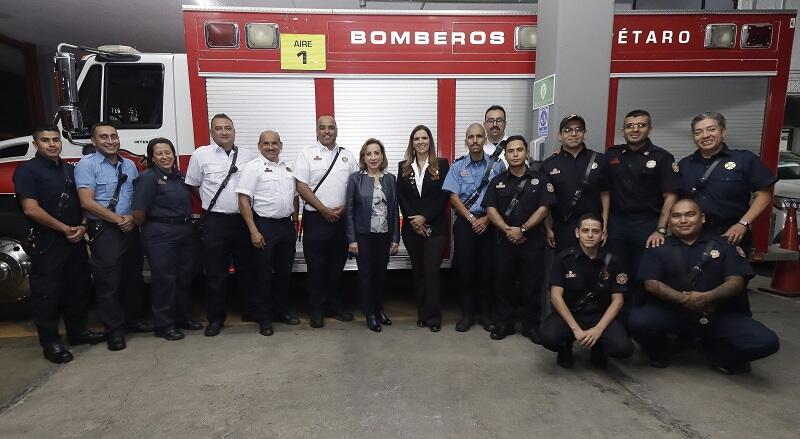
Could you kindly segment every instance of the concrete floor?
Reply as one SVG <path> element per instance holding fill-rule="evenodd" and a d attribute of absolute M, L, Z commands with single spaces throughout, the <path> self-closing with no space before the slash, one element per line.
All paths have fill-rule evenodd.
<path fill-rule="evenodd" d="M 131 337 L 127 350 L 111 353 L 102 346 L 74 348 L 75 361 L 59 367 L 45 362 L 26 322 L 5 322 L 0 330 L 0 437 L 5 438 L 189 438 L 246 438 L 257 437 L 338 438 L 387 437 L 428 438 L 549 437 L 800 438 L 800 345 L 800 301 L 751 291 L 755 316 L 780 334 L 782 346 L 779 354 L 753 364 L 751 375 L 725 377 L 710 369 L 701 355 L 690 351 L 676 358 L 671 368 L 660 370 L 649 367 L 640 352 L 627 362 L 612 362 L 607 372 L 596 371 L 588 365 L 588 352 L 579 352 L 574 371 L 557 368 L 553 354 L 517 335 L 498 342 L 477 326 L 467 333 L 454 332 L 455 313 L 448 311 L 442 332 L 436 334 L 416 327 L 413 305 L 408 299 L 392 298 L 386 309 L 396 323 L 379 334 L 370 333 L 361 321 L 346 323 L 329 321 L 323 330 L 309 328 L 304 314 L 304 324 L 296 328 L 277 324 L 274 337 L 259 336 L 256 325 L 231 322 L 216 339 L 194 332 L 181 342 L 167 342 L 142 333 Z M 750 286 L 755 288 L 769 279 L 757 278 Z"/>

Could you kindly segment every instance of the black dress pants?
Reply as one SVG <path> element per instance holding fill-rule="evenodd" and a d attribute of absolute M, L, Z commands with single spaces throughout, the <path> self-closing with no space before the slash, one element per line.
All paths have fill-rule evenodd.
<path fill-rule="evenodd" d="M 453 223 L 454 245 L 454 263 L 459 279 L 459 295 L 462 317 L 471 318 L 477 311 L 484 323 L 492 321 L 492 308 L 494 301 L 494 281 L 495 267 L 493 255 L 495 235 L 490 224 L 484 232 L 479 235 L 474 232 L 470 223 L 462 217 L 458 216 Z"/>
<path fill-rule="evenodd" d="M 402 232 L 403 240 L 412 264 L 413 287 L 417 303 L 418 321 L 423 322 L 430 326 L 441 325 L 441 308 L 440 297 L 441 293 L 440 276 L 440 268 L 447 239 L 445 235 L 425 237 L 418 234 L 409 226 L 404 228 Z"/>
<path fill-rule="evenodd" d="M 348 256 L 344 219 L 330 224 L 319 212 L 304 210 L 303 243 L 303 251 L 308 270 L 309 310 L 312 317 L 321 317 L 325 311 L 338 312 L 342 310 L 341 275 Z"/>
<path fill-rule="evenodd" d="M 253 249 L 249 237 L 249 231 L 244 221 L 239 214 L 208 213 L 205 219 L 203 237 L 206 276 L 207 316 L 209 322 L 224 322 L 227 314 L 226 293 L 226 282 L 229 275 L 229 268 L 232 259 L 236 272 L 237 287 L 243 310 L 253 309 L 254 295 Z"/>
<path fill-rule="evenodd" d="M 32 271 L 30 277 L 31 298 L 34 314 L 34 322 L 36 326 L 40 343 L 43 345 L 59 341 L 58 323 L 63 314 L 67 334 L 77 334 L 86 329 L 90 282 L 90 274 L 86 246 L 83 240 L 77 243 L 70 243 L 62 236 L 55 236 L 51 247 L 43 254 L 32 256 Z"/>
<path fill-rule="evenodd" d="M 182 224 L 169 224 L 149 221 L 142 226 L 142 235 L 145 251 L 150 263 L 152 281 L 150 288 L 154 327 L 158 329 L 173 327 L 177 324 L 184 323 L 191 319 L 191 301 L 189 291 L 193 275 L 194 257 L 196 251 L 192 225 L 188 223 Z"/>
<path fill-rule="evenodd" d="M 540 331 L 540 335 L 543 347 L 552 351 L 557 352 L 571 348 L 575 338 L 573 332 L 558 313 L 554 312 L 543 321 Z M 607 356 L 614 358 L 629 358 L 634 353 L 635 347 L 622 324 L 613 319 L 595 345 L 604 351 Z M 601 319 L 604 313 L 583 313 L 577 312 L 572 315 L 582 330 L 587 330 L 595 326 Z"/>
<path fill-rule="evenodd" d="M 542 284 L 545 268 L 545 251 L 544 244 L 541 240 L 528 238 L 522 245 L 516 245 L 507 240 L 504 235 L 496 234 L 498 241 L 495 246 L 496 281 L 495 286 L 496 297 L 495 322 L 498 326 L 509 327 L 514 326 L 514 308 L 516 291 L 515 286 L 515 280 L 520 279 L 522 309 L 521 316 L 523 328 L 538 328 L 541 320 L 541 294 Z"/>
<path fill-rule="evenodd" d="M 383 309 L 383 303 L 386 273 L 388 263 L 391 241 L 389 233 L 356 234 L 356 241 L 358 245 L 358 254 L 356 258 L 358 266 L 358 274 L 362 312 L 367 316 L 379 314 Z"/>
<path fill-rule="evenodd" d="M 267 323 L 272 321 L 274 315 L 288 313 L 288 296 L 291 273 L 296 251 L 296 231 L 294 222 L 291 218 L 275 219 L 256 216 L 255 222 L 258 229 L 265 241 L 265 246 L 261 249 L 253 249 L 256 256 L 256 277 L 257 281 L 255 289 L 258 293 L 254 317 L 258 322 Z"/>
<path fill-rule="evenodd" d="M 121 330 L 125 325 L 134 323 L 144 315 L 145 289 L 142 273 L 143 267 L 143 258 L 141 238 L 138 228 L 125 235 L 115 224 L 106 223 L 103 229 L 95 239 L 91 246 L 90 263 L 95 282 L 98 308 L 108 331 Z"/>

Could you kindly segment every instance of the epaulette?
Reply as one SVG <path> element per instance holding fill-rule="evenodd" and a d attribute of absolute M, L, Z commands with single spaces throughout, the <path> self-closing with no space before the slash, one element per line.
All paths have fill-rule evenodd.
<path fill-rule="evenodd" d="M 459 157 L 453 161 L 453 163 L 457 162 L 465 158 L 466 157 L 468 156 L 466 155 L 461 155 L 463 156 Z"/>
<path fill-rule="evenodd" d="M 554 151 L 551 155 L 543 160 L 543 162 L 547 162 L 547 161 L 552 159 L 558 157 L 560 151 Z"/>

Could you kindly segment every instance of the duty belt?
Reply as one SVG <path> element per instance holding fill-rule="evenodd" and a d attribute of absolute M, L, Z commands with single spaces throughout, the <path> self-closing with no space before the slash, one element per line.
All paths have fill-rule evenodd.
<path fill-rule="evenodd" d="M 153 222 L 169 224 L 184 224 L 191 223 L 192 219 L 191 216 L 183 216 L 167 217 L 153 216 L 149 216 L 146 221 Z"/>

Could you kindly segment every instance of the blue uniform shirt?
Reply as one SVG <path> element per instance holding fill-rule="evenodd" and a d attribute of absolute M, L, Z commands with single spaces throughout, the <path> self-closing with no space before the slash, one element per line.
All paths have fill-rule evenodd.
<path fill-rule="evenodd" d="M 443 183 L 442 190 L 459 195 L 458 196 L 463 203 L 477 189 L 486 171 L 489 161 L 489 156 L 484 154 L 482 159 L 477 161 L 472 161 L 468 154 L 457 159 L 452 163 Z M 481 191 L 477 199 L 471 207 L 470 212 L 476 215 L 483 214 L 487 211 L 481 204 L 488 186 L 488 182 Z M 494 165 L 488 176 L 488 180 L 490 181 L 505 170 L 505 166 L 502 161 L 497 160 Z"/>
<path fill-rule="evenodd" d="M 120 156 L 116 167 L 100 153 L 96 153 L 82 157 L 75 168 L 75 179 L 77 188 L 88 188 L 95 191 L 95 200 L 104 207 L 108 206 L 117 184 L 119 167 L 127 177 L 121 188 L 116 209 L 116 213 L 120 215 L 130 214 L 132 209 L 133 191 L 133 181 L 138 175 L 138 170 L 133 162 Z M 88 218 L 97 219 L 90 213 Z"/>
<path fill-rule="evenodd" d="M 146 170 L 136 179 L 133 203 L 133 210 L 145 211 L 148 217 L 174 218 L 191 216 L 192 207 L 192 196 L 190 190 L 184 183 L 182 175 L 176 171 L 171 174 L 167 174 L 159 168 L 155 167 Z"/>
<path fill-rule="evenodd" d="M 683 196 L 689 196 L 691 189 L 703 175 L 710 164 L 718 157 L 723 158 L 714 169 L 706 181 L 705 186 L 696 193 L 694 197 L 706 215 L 709 220 L 738 220 L 746 213 L 750 205 L 751 193 L 763 189 L 767 188 L 775 183 L 777 179 L 766 167 L 756 155 L 749 151 L 729 149 L 724 143 L 718 155 L 704 159 L 698 150 L 683 159 L 679 162 L 680 173 L 683 184 Z"/>

